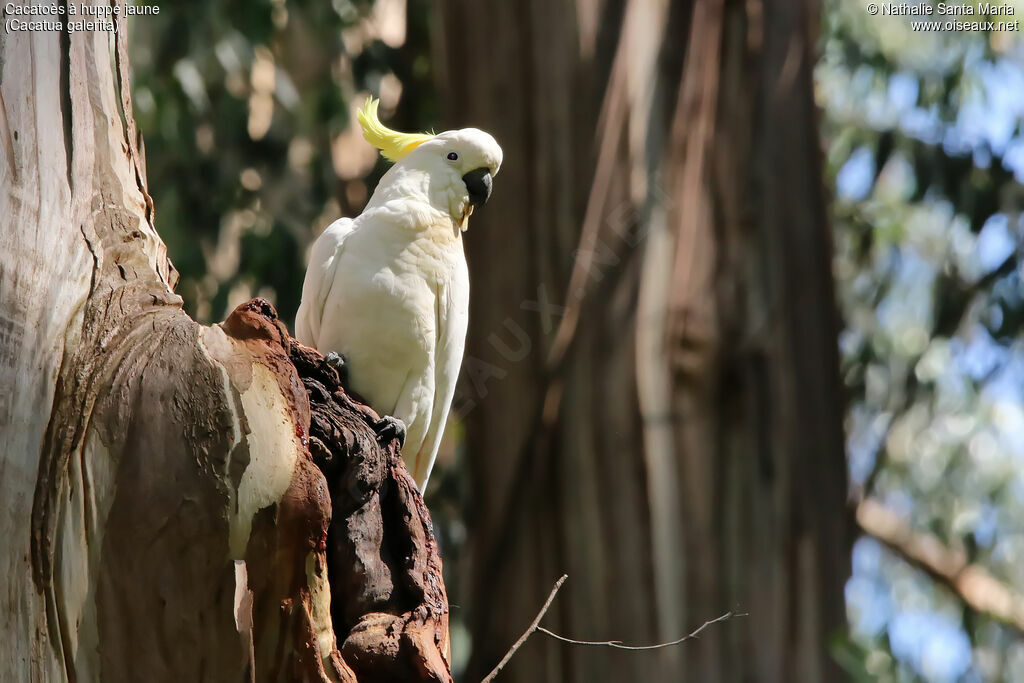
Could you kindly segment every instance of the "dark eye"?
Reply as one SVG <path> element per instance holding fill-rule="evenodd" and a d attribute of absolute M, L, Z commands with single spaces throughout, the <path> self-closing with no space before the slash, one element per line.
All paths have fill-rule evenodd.
<path fill-rule="evenodd" d="M 455 161 L 459 159 L 458 154 L 454 152 L 450 152 L 447 156 L 447 159 L 451 161 Z"/>

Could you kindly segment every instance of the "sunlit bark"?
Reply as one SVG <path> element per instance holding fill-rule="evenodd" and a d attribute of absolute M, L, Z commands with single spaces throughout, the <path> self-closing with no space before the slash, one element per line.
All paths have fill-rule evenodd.
<path fill-rule="evenodd" d="M 0 679 L 16 681 L 307 681 L 448 680 L 447 604 L 429 518 L 392 442 L 380 445 L 370 426 L 378 416 L 347 398 L 316 353 L 296 346 L 270 305 L 258 299 L 241 306 L 221 325 L 202 327 L 186 316 L 173 289 L 175 275 L 157 232 L 133 121 L 123 18 L 113 59 L 107 32 L 11 32 L 0 39 L 0 499 Z M 316 391 L 312 424 L 308 391 Z"/>

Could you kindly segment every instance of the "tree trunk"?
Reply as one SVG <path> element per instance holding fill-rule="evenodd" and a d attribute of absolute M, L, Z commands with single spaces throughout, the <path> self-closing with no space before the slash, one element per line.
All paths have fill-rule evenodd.
<path fill-rule="evenodd" d="M 0 590 L 0 672 L 11 681 L 232 680 L 448 680 L 447 606 L 429 517 L 400 460 L 396 443 L 380 444 L 370 426 L 378 416 L 347 398 L 319 355 L 294 343 L 268 303 L 256 300 L 239 307 L 221 326 L 201 327 L 185 315 L 173 290 L 175 275 L 156 231 L 132 114 L 123 18 L 119 18 L 114 63 L 106 32 L 10 32 L 0 41 L 0 222 L 0 494 L 2 498 Z"/>
<path fill-rule="evenodd" d="M 548 1 L 480 8 L 465 0 L 447 0 L 437 43 L 443 58 L 444 101 L 458 104 L 452 126 L 473 125 L 492 131 L 507 153 L 488 208 L 477 216 L 466 241 L 474 284 L 464 390 L 456 406 L 466 415 L 471 489 L 471 628 L 474 646 L 468 681 L 491 666 L 529 621 L 560 573 L 570 576 L 545 624 L 572 638 L 650 643 L 673 640 L 729 609 L 750 614 L 717 625 L 679 647 L 642 653 L 569 646 L 535 635 L 502 673 L 504 680 L 822 681 L 839 677 L 826 645 L 845 624 L 843 593 L 850 541 L 831 256 L 812 91 L 812 55 L 818 8 L 803 2 Z"/>

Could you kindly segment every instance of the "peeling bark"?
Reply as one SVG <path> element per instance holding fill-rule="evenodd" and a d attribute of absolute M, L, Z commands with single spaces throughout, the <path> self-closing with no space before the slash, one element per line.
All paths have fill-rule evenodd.
<path fill-rule="evenodd" d="M 338 631 L 349 634 L 341 646 L 343 657 L 359 675 L 375 681 L 450 681 L 448 611 L 440 558 L 429 515 L 417 487 L 403 464 L 397 439 L 380 446 L 370 426 L 380 418 L 370 408 L 351 399 L 342 388 L 336 373 L 316 351 L 293 340 L 291 358 L 301 375 L 311 403 L 310 452 L 330 484 L 334 511 L 328 536 L 330 583 L 337 595 L 332 612 Z"/>
<path fill-rule="evenodd" d="M 449 681 L 447 604 L 428 513 L 401 463 L 396 444 L 379 445 L 369 425 L 378 418 L 369 408 L 345 396 L 314 351 L 297 347 L 269 304 L 257 299 L 237 308 L 222 325 L 202 327 L 187 317 L 173 288 L 176 277 L 154 223 L 128 95 L 123 17 L 113 65 L 105 32 L 7 34 L 0 44 L 0 328 L 0 495 L 6 501 L 0 514 L 0 678 L 21 681 L 164 680 Z"/>
<path fill-rule="evenodd" d="M 454 405 L 464 414 L 470 497 L 467 598 L 474 647 L 466 677 L 482 676 L 498 662 L 563 572 L 571 577 L 544 620 L 553 630 L 582 640 L 674 641 L 705 620 L 732 609 L 751 616 L 719 624 L 683 646 L 644 653 L 567 646 L 549 639 L 531 639 L 502 672 L 502 681 L 600 681 L 805 682 L 841 680 L 842 672 L 829 655 L 830 639 L 846 627 L 843 599 L 853 529 L 847 505 L 836 318 L 830 267 L 831 251 L 812 83 L 818 1 L 606 0 L 495 3 L 485 12 L 472 0 L 444 0 L 436 33 L 445 102 L 455 103 L 447 129 L 470 125 L 489 130 L 521 163 L 506 165 L 487 210 L 476 217 L 466 254 L 474 276 L 465 367 L 467 380 Z"/>

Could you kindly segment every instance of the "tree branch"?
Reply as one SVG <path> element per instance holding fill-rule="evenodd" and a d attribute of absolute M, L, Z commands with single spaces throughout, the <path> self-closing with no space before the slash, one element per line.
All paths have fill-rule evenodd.
<path fill-rule="evenodd" d="M 480 683 L 491 683 L 504 667 L 516 652 L 539 627 L 539 623 L 545 615 L 561 587 L 568 578 L 568 574 L 563 574 L 554 585 L 547 599 L 533 621 L 527 629 L 506 653 L 498 664 Z"/>
<path fill-rule="evenodd" d="M 983 566 L 970 562 L 963 551 L 948 547 L 934 535 L 913 530 L 905 520 L 877 500 L 865 499 L 859 505 L 856 512 L 857 522 L 863 532 L 881 542 L 909 563 L 922 570 L 938 582 L 944 585 L 972 609 L 1004 624 L 1024 635 L 1024 595 L 994 576 Z"/>
<path fill-rule="evenodd" d="M 537 630 L 560 641 L 571 644 L 590 646 L 605 646 L 617 649 L 635 651 L 653 650 L 677 645 L 699 636 L 705 629 L 714 624 L 726 621 L 734 617 L 748 616 L 746 613 L 735 613 L 730 611 L 714 619 L 706 621 L 699 627 L 690 633 L 678 639 L 672 641 L 650 645 L 626 645 L 621 641 L 617 640 L 597 641 L 587 641 L 568 638 L 553 632 L 543 627 L 537 627 Z"/>
<path fill-rule="evenodd" d="M 534 632 L 539 631 L 555 639 L 569 644 L 589 646 L 604 646 L 622 650 L 639 651 L 659 649 L 676 645 L 697 637 L 709 626 L 737 617 L 747 616 L 747 613 L 740 613 L 728 612 L 714 619 L 706 621 L 699 627 L 690 633 L 678 639 L 672 641 L 650 645 L 626 645 L 621 641 L 617 640 L 597 641 L 588 641 L 572 639 L 558 634 L 539 625 L 568 576 L 565 574 L 556 582 L 543 605 L 530 625 L 508 651 L 494 669 L 483 679 L 480 683 L 491 683 L 507 664 L 513 656 Z"/>

